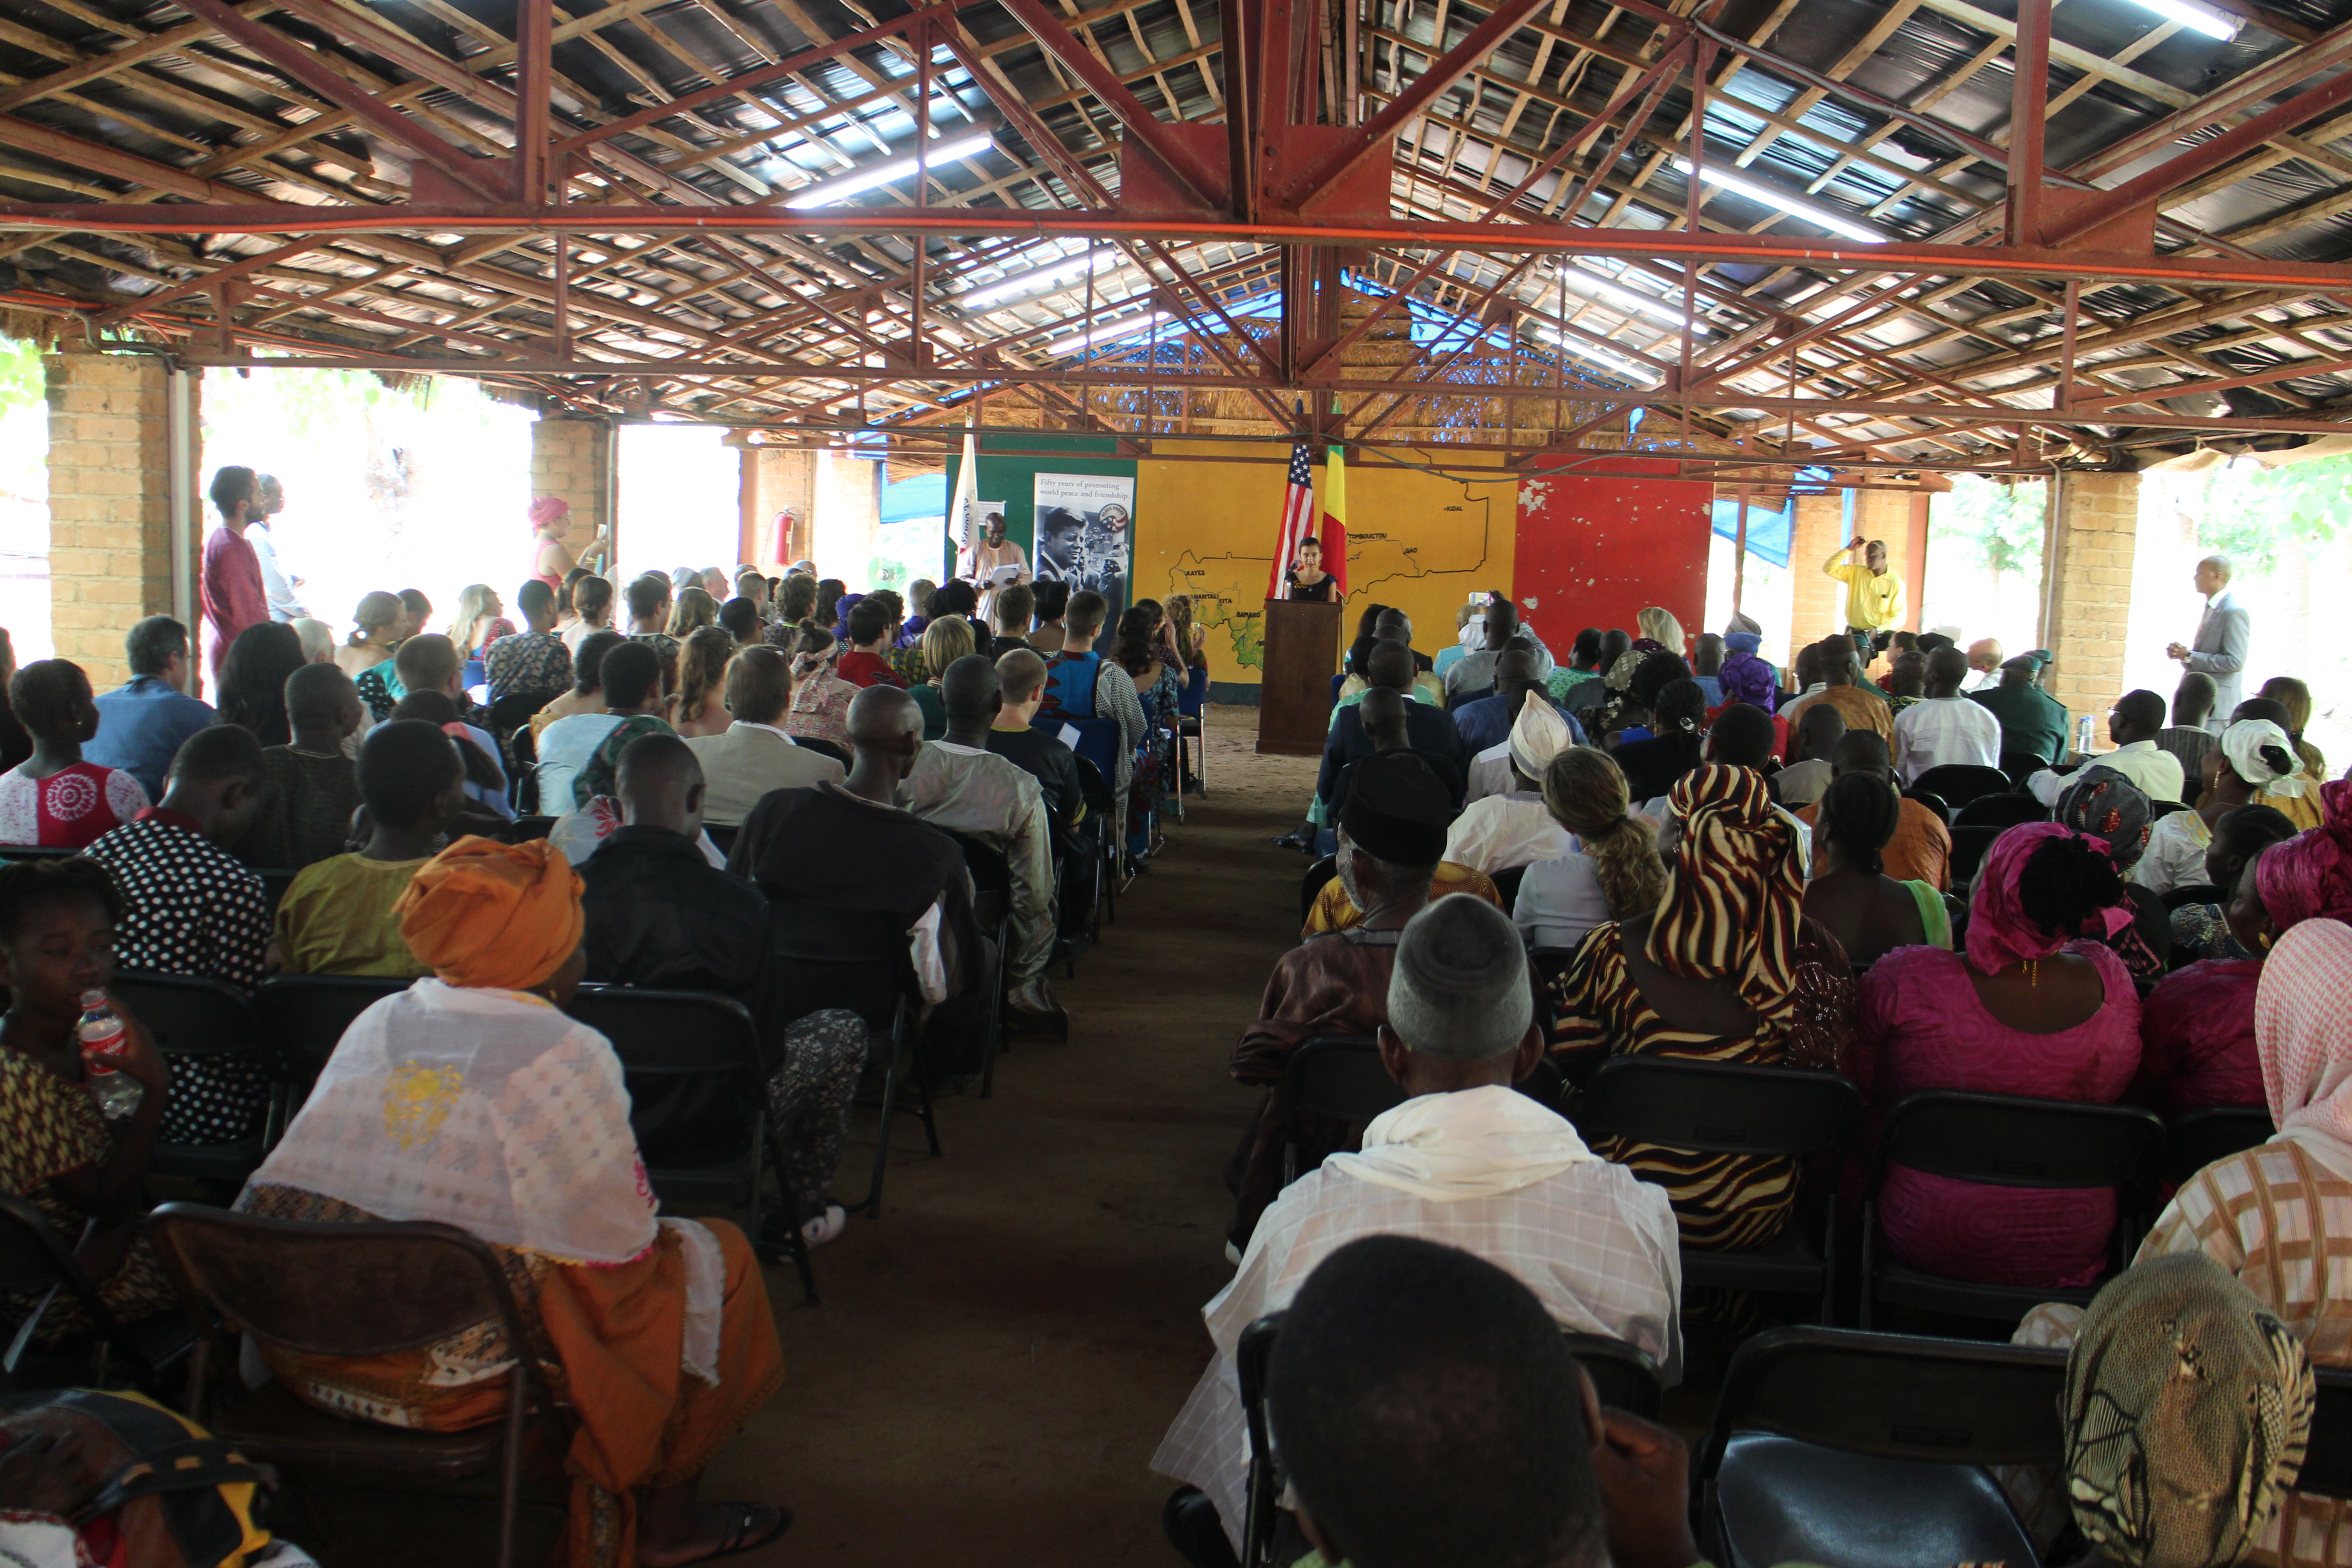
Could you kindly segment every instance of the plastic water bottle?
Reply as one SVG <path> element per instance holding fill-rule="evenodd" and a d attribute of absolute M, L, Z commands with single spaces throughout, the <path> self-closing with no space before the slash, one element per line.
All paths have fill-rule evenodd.
<path fill-rule="evenodd" d="M 2091 754 L 2095 735 L 2095 725 L 2093 717 L 2087 713 L 2078 719 L 2076 728 L 2076 752 L 2086 758 Z"/>
<path fill-rule="evenodd" d="M 111 1120 L 126 1117 L 135 1110 L 143 1096 L 143 1089 L 119 1067 L 128 1049 L 128 1027 L 111 1006 L 104 991 L 91 988 L 80 996 L 83 1011 L 77 1026 L 89 1092 L 103 1115 Z"/>

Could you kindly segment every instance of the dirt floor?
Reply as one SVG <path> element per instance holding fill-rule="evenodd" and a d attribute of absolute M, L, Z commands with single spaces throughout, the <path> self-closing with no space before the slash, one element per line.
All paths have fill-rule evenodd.
<path fill-rule="evenodd" d="M 1207 796 L 1187 799 L 1188 821 L 1167 821 L 1167 848 L 1119 901 L 1118 921 L 1060 990 L 1074 1024 L 1067 1044 L 1023 1041 L 997 1067 L 994 1099 L 941 1102 L 942 1158 L 927 1159 L 911 1119 L 902 1119 L 881 1219 L 860 1219 L 816 1257 L 822 1305 L 807 1308 L 788 1268 L 768 1271 L 789 1369 L 787 1385 L 711 1468 L 704 1496 L 787 1502 L 798 1521 L 778 1545 L 730 1563 L 833 1568 L 950 1561 L 959 1568 L 1176 1564 L 1158 1522 L 1171 1484 L 1149 1474 L 1147 1461 L 1209 1355 L 1198 1310 L 1229 1275 L 1221 1237 L 1231 1206 L 1219 1175 L 1254 1102 L 1223 1071 L 1229 1048 L 1255 1013 L 1271 962 L 1296 940 L 1298 857 L 1268 842 L 1296 824 L 1313 783 L 1314 759 L 1255 756 L 1255 709 L 1211 709 Z M 475 1503 L 394 1501 L 337 1490 L 285 1510 L 279 1524 L 331 1568 L 491 1562 L 493 1516 Z M 873 1115 L 862 1112 L 843 1185 L 862 1183 Z"/>

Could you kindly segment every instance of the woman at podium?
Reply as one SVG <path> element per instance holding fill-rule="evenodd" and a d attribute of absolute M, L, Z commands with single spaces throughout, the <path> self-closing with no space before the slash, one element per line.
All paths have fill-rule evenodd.
<path fill-rule="evenodd" d="M 1336 580 L 1321 568 L 1321 548 L 1317 539 L 1309 535 L 1299 542 L 1294 565 L 1286 573 L 1286 598 L 1295 601 L 1330 602 L 1335 596 Z"/>

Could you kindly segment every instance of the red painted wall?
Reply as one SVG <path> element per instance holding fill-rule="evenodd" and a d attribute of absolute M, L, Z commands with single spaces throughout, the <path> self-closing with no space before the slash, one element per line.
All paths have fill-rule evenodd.
<path fill-rule="evenodd" d="M 1582 626 L 1619 627 L 1636 635 L 1636 613 L 1654 604 L 1671 610 L 1693 638 L 1703 629 L 1713 484 L 1666 478 L 1595 478 L 1559 469 L 1529 472 L 1518 485 L 1514 596 L 1559 658 L 1566 658 L 1568 642 Z M 1676 465 L 1663 462 L 1656 467 L 1670 475 Z"/>

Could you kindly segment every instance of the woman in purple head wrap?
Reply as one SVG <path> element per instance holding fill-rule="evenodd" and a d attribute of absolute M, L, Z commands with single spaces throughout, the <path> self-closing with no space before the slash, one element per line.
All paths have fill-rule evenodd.
<path fill-rule="evenodd" d="M 1743 701 L 1771 713 L 1776 710 L 1778 692 L 1772 668 L 1758 656 L 1760 635 L 1736 631 L 1725 634 L 1723 639 L 1727 650 L 1717 676 L 1725 700 Z"/>

